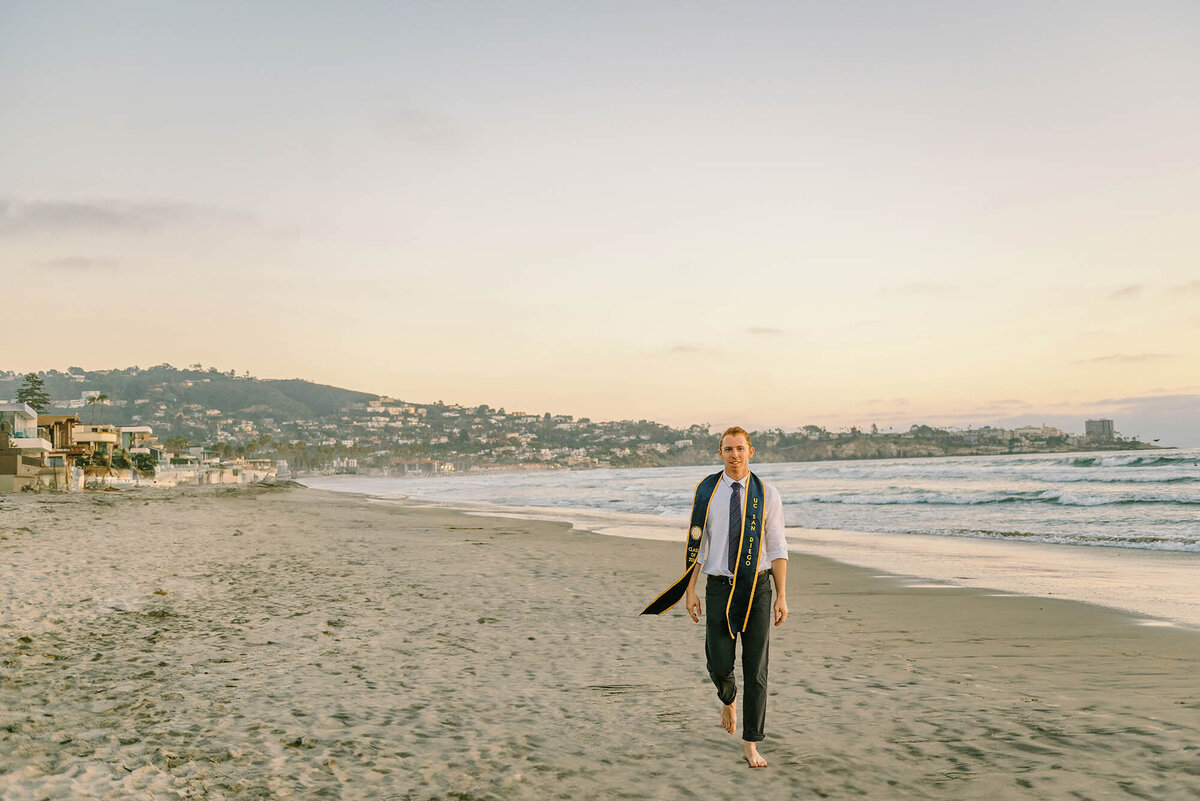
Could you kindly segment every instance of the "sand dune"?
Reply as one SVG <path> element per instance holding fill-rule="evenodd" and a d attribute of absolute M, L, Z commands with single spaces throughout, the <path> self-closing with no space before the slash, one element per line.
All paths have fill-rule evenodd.
<path fill-rule="evenodd" d="M 1096 607 L 964 589 L 921 588 L 821 559 L 794 557 L 789 571 L 791 619 L 773 635 L 766 771 L 750 771 L 739 761 L 740 743 L 720 729 L 717 702 L 703 670 L 702 630 L 676 610 L 660 618 L 638 618 L 635 612 L 679 572 L 680 548 L 669 544 L 569 532 L 559 524 L 479 517 L 305 490 L 241 488 L 2 498 L 0 517 L 0 799 L 318 798 L 464 799 L 627 798 L 1200 798 L 1200 632 L 1137 625 L 1127 616 Z"/>

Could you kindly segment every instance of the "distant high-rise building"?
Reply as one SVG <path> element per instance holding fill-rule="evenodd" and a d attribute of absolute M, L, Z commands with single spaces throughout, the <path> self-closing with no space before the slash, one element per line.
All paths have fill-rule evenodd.
<path fill-rule="evenodd" d="M 1110 419 L 1085 420 L 1085 433 L 1087 440 L 1107 442 L 1114 440 L 1114 421 Z"/>

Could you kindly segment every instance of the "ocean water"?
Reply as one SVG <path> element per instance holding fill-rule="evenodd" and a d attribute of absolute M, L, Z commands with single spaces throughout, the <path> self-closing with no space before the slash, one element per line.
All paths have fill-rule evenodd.
<path fill-rule="evenodd" d="M 1134 615 L 1133 621 L 1150 625 L 1174 624 L 1200 629 L 1200 451 L 1185 450 L 827 462 L 754 465 L 755 472 L 782 492 L 789 551 L 824 557 L 878 571 L 877 579 L 932 591 L 959 586 L 994 592 L 1073 600 L 1119 608 Z M 713 467 L 491 473 L 417 479 L 347 476 L 307 478 L 303 482 L 316 488 L 368 494 L 382 502 L 400 498 L 448 505 L 471 513 L 555 520 L 595 533 L 683 542 L 694 487 Z M 803 587 L 803 573 L 789 577 L 789 587 Z"/>
<path fill-rule="evenodd" d="M 963 538 L 975 538 L 1067 545 L 1200 553 L 1200 449 L 1151 451 L 755 464 L 753 470 L 782 493 L 787 527 Z M 304 479 L 310 486 L 390 497 L 406 497 L 453 504 L 481 504 L 538 509 L 587 511 L 594 521 L 607 515 L 625 527 L 641 521 L 648 529 L 674 523 L 684 527 L 696 482 L 720 466 L 707 467 L 479 473 L 411 479 L 347 476 Z"/>

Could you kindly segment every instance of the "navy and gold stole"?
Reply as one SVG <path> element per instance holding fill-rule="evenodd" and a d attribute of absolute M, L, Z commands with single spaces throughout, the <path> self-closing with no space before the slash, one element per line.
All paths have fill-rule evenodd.
<path fill-rule="evenodd" d="M 726 609 L 727 624 L 731 637 L 735 636 L 734 628 L 735 622 L 739 631 L 745 631 L 756 588 L 763 527 L 762 521 L 765 508 L 763 484 L 757 476 L 750 472 L 738 552 L 738 560 Z M 685 552 L 685 570 L 682 576 L 640 613 L 660 615 L 672 608 L 685 594 L 693 570 L 698 570 L 697 560 L 713 494 L 723 474 L 719 472 L 706 478 L 697 486 L 694 496 L 688 537 Z"/>

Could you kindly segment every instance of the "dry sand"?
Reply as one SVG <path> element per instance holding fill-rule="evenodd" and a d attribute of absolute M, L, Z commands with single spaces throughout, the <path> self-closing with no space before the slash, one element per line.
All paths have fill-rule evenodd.
<path fill-rule="evenodd" d="M 1200 632 L 1135 625 L 1128 616 L 1098 607 L 957 588 L 919 588 L 820 558 L 793 556 L 789 570 L 791 619 L 773 633 L 766 770 L 750 771 L 740 760 L 740 741 L 721 730 L 717 700 L 703 669 L 702 630 L 676 609 L 661 618 L 638 618 L 635 613 L 679 573 L 681 546 L 571 532 L 560 524 L 479 517 L 306 490 L 242 488 L 0 497 L 0 799 L 109 798 L 674 799 L 911 798 L 1200 799 Z"/>

